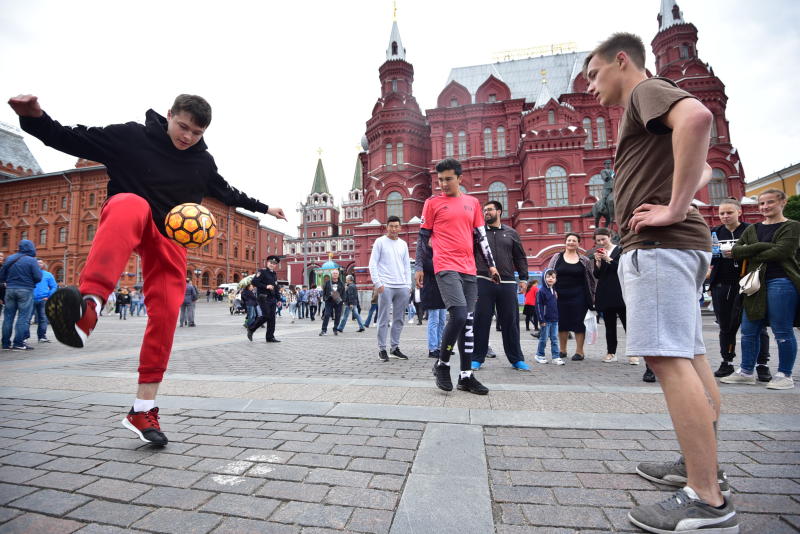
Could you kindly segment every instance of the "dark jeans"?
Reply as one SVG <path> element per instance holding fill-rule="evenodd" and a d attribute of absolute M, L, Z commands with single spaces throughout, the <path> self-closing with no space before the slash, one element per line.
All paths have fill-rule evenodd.
<path fill-rule="evenodd" d="M 737 284 L 727 284 L 717 283 L 711 289 L 712 305 L 720 331 L 719 333 L 720 351 L 722 359 L 730 363 L 736 358 L 736 337 L 741 321 L 740 311 L 736 305 L 739 288 Z M 759 334 L 760 339 L 758 356 L 757 361 L 758 365 L 767 365 L 769 358 L 769 339 L 765 326 Z"/>
<path fill-rule="evenodd" d="M 305 318 L 308 314 L 308 302 L 304 301 L 302 301 L 298 303 L 298 318 L 301 319 Z"/>
<path fill-rule="evenodd" d="M 624 330 L 626 330 L 626 308 L 603 309 L 603 321 L 605 326 L 607 347 L 607 354 L 616 354 L 618 342 L 617 339 L 617 331 L 616 326 L 617 318 L 619 318 Z"/>
<path fill-rule="evenodd" d="M 250 330 L 255 331 L 265 323 L 266 323 L 266 339 L 269 340 L 274 338 L 277 302 L 273 299 L 269 299 L 264 296 L 258 296 L 258 301 L 263 315 L 257 317 L 250 327 Z"/>
<path fill-rule="evenodd" d="M 318 305 L 316 304 L 309 303 L 309 312 L 310 320 L 314 322 L 318 309 Z"/>
<path fill-rule="evenodd" d="M 12 345 L 11 334 L 13 328 L 14 334 L 13 345 L 20 347 L 25 344 L 25 340 L 29 334 L 30 320 L 31 314 L 33 310 L 33 290 L 29 289 L 15 288 L 6 288 L 4 318 L 2 328 L 2 348 L 10 348 Z M 16 325 L 14 325 L 14 320 L 16 316 Z"/>
<path fill-rule="evenodd" d="M 322 331 L 326 333 L 329 320 L 332 319 L 335 330 L 341 319 L 342 309 L 343 302 L 336 304 L 331 300 L 327 300 L 325 303 L 325 307 L 323 313 Z"/>
<path fill-rule="evenodd" d="M 767 291 L 767 304 L 766 317 L 758 320 L 750 320 L 744 310 L 742 320 L 742 353 L 741 368 L 751 374 L 755 365 L 760 343 L 759 336 L 768 321 L 777 341 L 779 362 L 778 371 L 790 378 L 797 354 L 797 343 L 793 328 L 793 324 L 797 305 L 800 296 L 791 280 L 787 278 L 767 279 L 766 288 L 762 286 L 761 291 Z"/>
<path fill-rule="evenodd" d="M 532 308 L 529 312 L 525 313 L 525 318 L 526 330 L 529 330 L 530 323 L 533 323 L 534 329 L 539 331 L 539 323 L 538 314 L 535 308 Z"/>
<path fill-rule="evenodd" d="M 43 300 L 41 301 L 34 301 L 34 313 L 36 318 L 37 328 L 37 339 L 39 340 L 46 339 L 46 336 L 48 324 L 48 320 L 45 311 L 47 301 Z"/>
<path fill-rule="evenodd" d="M 496 306 L 497 318 L 497 323 L 501 328 L 504 352 L 510 363 L 514 363 L 525 360 L 520 344 L 519 313 L 516 283 L 503 283 L 497 284 L 479 277 L 477 281 L 478 296 L 475 308 L 474 323 L 474 338 L 475 346 L 472 360 L 483 363 L 487 354 L 492 315 Z"/>
<path fill-rule="evenodd" d="M 378 303 L 371 304 L 367 317 L 364 323 L 364 325 L 368 327 L 370 324 L 372 320 L 374 313 L 375 318 L 375 322 L 377 322 L 377 317 L 378 305 Z"/>

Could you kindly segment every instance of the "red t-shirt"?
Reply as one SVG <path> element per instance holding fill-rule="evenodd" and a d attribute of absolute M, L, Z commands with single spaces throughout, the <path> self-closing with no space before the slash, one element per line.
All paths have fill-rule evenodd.
<path fill-rule="evenodd" d="M 465 274 L 476 275 L 473 247 L 473 229 L 485 225 L 478 200 L 471 196 L 462 193 L 456 197 L 450 197 L 443 194 L 427 199 L 424 205 L 422 215 L 422 228 L 428 229 L 432 232 L 430 243 L 434 253 L 433 258 L 434 270 L 437 274 L 442 271 L 450 270 Z"/>
<path fill-rule="evenodd" d="M 532 285 L 527 292 L 524 300 L 524 304 L 527 305 L 535 306 L 536 302 L 536 297 L 538 290 L 538 286 Z"/>

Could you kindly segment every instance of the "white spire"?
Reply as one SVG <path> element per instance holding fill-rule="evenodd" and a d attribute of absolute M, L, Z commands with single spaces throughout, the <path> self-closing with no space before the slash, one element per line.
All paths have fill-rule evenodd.
<path fill-rule="evenodd" d="M 659 15 L 659 31 L 662 31 L 672 26 L 686 23 L 682 12 L 677 4 L 676 0 L 661 0 L 661 7 Z"/>
<path fill-rule="evenodd" d="M 389 45 L 386 51 L 386 61 L 395 60 L 405 60 L 405 49 L 403 46 L 398 27 L 397 22 L 393 21 Z"/>
<path fill-rule="evenodd" d="M 549 91 L 546 76 L 546 70 L 541 70 L 542 79 L 541 86 L 539 94 L 536 100 L 534 105 L 534 109 L 538 109 L 544 107 L 553 97 Z"/>

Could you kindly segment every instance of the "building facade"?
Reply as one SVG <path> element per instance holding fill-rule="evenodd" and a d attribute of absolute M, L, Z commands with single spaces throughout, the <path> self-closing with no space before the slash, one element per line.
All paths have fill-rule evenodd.
<path fill-rule="evenodd" d="M 791 196 L 800 194 L 800 163 L 796 163 L 747 184 L 746 194 L 751 200 L 756 201 L 759 194 L 769 189 L 777 189 L 783 191 L 787 196 Z"/>

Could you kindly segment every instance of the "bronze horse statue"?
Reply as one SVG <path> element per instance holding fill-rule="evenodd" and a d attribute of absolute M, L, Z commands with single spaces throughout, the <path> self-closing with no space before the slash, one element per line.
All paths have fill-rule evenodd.
<path fill-rule="evenodd" d="M 594 217 L 595 221 L 595 228 L 599 228 L 601 218 L 605 218 L 605 228 L 610 227 L 614 221 L 614 197 L 613 193 L 614 177 L 614 173 L 611 167 L 611 161 L 607 159 L 604 163 L 606 167 L 599 173 L 604 182 L 602 196 L 595 203 L 590 211 L 581 215 L 581 217 Z"/>

